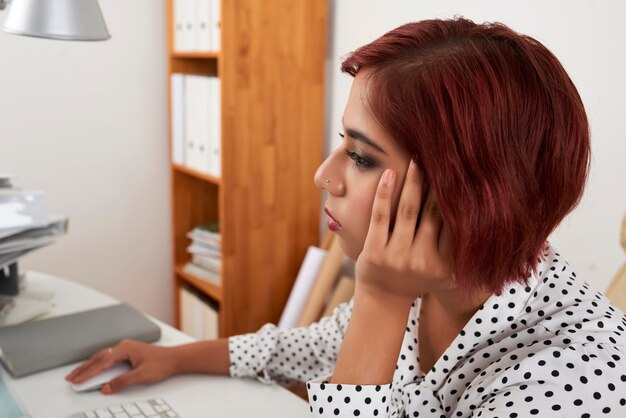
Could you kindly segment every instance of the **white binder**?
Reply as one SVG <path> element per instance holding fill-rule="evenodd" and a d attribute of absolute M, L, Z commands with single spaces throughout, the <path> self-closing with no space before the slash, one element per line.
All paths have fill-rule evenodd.
<path fill-rule="evenodd" d="M 210 38 L 210 34 L 212 22 L 211 15 L 210 15 L 212 7 L 209 0 L 195 0 L 196 4 L 195 9 L 196 9 L 195 18 L 195 46 L 198 51 L 207 51 L 211 50 Z"/>
<path fill-rule="evenodd" d="M 196 49 L 195 40 L 195 34 L 196 26 L 195 17 L 196 13 L 195 6 L 196 8 L 195 0 L 174 0 L 174 50 L 178 52 L 194 51 Z"/>
<path fill-rule="evenodd" d="M 210 16 L 212 24 L 210 34 L 211 49 L 215 51 L 221 50 L 221 30 L 220 26 L 221 18 L 221 0 L 210 0 L 211 8 Z"/>
<path fill-rule="evenodd" d="M 197 121 L 199 116 L 198 111 L 197 99 L 198 93 L 198 76 L 187 75 L 185 82 L 185 101 L 184 124 L 186 151 L 186 158 L 185 165 L 190 168 L 197 170 L 202 165 L 199 158 L 201 158 L 199 149 L 200 141 Z"/>
<path fill-rule="evenodd" d="M 185 151 L 184 158 L 186 167 L 217 177 L 221 177 L 221 151 L 220 82 L 219 78 L 193 75 L 186 75 L 184 86 L 184 135 Z"/>
<path fill-rule="evenodd" d="M 187 159 L 186 165 L 190 168 L 205 173 L 209 174 L 209 116 L 210 112 L 209 107 L 209 77 L 193 75 L 187 75 L 185 86 L 186 103 L 185 110 L 185 123 Z"/>
<path fill-rule="evenodd" d="M 185 110 L 185 75 L 181 74 L 172 74 L 171 79 L 171 96 L 172 100 L 171 105 L 172 119 L 171 117 L 172 141 L 172 161 L 176 164 L 184 165 L 186 160 L 185 155 L 185 125 L 184 120 Z"/>
<path fill-rule="evenodd" d="M 218 338 L 219 322 L 219 314 L 217 308 L 212 306 L 206 301 L 201 299 L 195 294 L 184 288 L 180 288 L 181 303 L 180 307 L 181 321 L 181 330 L 185 333 L 199 340 L 210 340 Z"/>
<path fill-rule="evenodd" d="M 211 77 L 210 80 L 209 98 L 210 102 L 209 109 L 209 126 L 210 130 L 209 135 L 209 174 L 217 178 L 221 177 L 221 80 L 217 77 Z"/>
<path fill-rule="evenodd" d="M 198 124 L 199 147 L 199 165 L 197 169 L 205 173 L 210 174 L 210 125 L 210 116 L 211 112 L 210 105 L 210 77 L 204 77 L 199 77 L 199 80 L 197 101 L 198 110 L 196 123 Z"/>
<path fill-rule="evenodd" d="M 184 5 L 184 0 L 174 0 L 173 21 L 173 30 L 174 44 L 173 46 L 175 51 L 181 51 L 185 49 L 185 41 L 184 32 L 185 28 Z"/>

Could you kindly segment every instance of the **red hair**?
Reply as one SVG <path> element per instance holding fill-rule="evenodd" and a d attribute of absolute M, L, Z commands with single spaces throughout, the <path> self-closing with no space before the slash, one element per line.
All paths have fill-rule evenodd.
<path fill-rule="evenodd" d="M 560 222 L 580 201 L 588 173 L 590 154 L 589 126 L 583 104 L 573 83 L 555 56 L 537 40 L 517 33 L 500 23 L 477 24 L 465 18 L 450 20 L 429 20 L 403 25 L 351 53 L 342 63 L 342 70 L 354 76 L 363 68 L 370 70 L 368 104 L 381 125 L 406 151 L 422 170 L 437 195 L 444 222 L 455 241 L 455 269 L 458 286 L 466 290 L 481 287 L 499 294 L 507 283 L 526 280 L 535 269 L 548 237 Z"/>

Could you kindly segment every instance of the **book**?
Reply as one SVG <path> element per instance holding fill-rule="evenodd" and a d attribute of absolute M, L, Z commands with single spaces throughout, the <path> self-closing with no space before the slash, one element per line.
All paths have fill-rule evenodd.
<path fill-rule="evenodd" d="M 211 272 L 215 273 L 220 274 L 221 270 L 221 260 L 209 257 L 205 257 L 200 255 L 192 255 L 192 262 L 197 265 Z"/>
<path fill-rule="evenodd" d="M 197 232 L 193 231 L 188 233 L 187 237 L 196 243 L 199 243 L 218 248 L 222 247 L 221 246 L 221 237 L 213 235 L 202 233 L 204 232 Z"/>
<path fill-rule="evenodd" d="M 130 338 L 146 342 L 157 341 L 161 335 L 160 327 L 155 324 L 144 315 L 126 304 L 117 304 L 111 306 L 45 319 L 0 328 L 0 361 L 13 377 L 23 376 L 87 359 L 97 351 L 116 344 L 123 339 Z"/>
<path fill-rule="evenodd" d="M 221 278 L 219 272 L 210 271 L 192 262 L 189 262 L 184 265 L 183 270 L 184 271 L 194 277 L 212 284 L 219 286 L 221 282 Z"/>
<path fill-rule="evenodd" d="M 208 241 L 196 239 L 192 239 L 192 243 L 189 247 L 194 246 L 198 247 L 199 251 L 206 250 L 212 251 L 213 252 L 220 253 L 221 251 L 221 246 L 218 242 L 212 241 Z M 191 235 L 187 234 L 189 235 L 187 236 L 191 238 Z"/>
<path fill-rule="evenodd" d="M 191 231 L 191 233 L 194 237 L 198 237 L 200 239 L 210 239 L 215 240 L 221 242 L 221 236 L 219 230 L 219 224 L 216 222 L 209 222 L 198 226 Z"/>
<path fill-rule="evenodd" d="M 219 260 L 221 256 L 221 253 L 218 247 L 216 250 L 215 246 L 208 246 L 200 243 L 194 242 L 189 246 L 187 248 L 187 252 L 194 255 L 199 255 L 212 258 Z"/>

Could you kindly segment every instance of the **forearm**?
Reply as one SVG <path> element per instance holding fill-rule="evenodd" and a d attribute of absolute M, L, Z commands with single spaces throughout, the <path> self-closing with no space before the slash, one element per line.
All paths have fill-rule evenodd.
<path fill-rule="evenodd" d="M 412 301 L 405 299 L 396 299 L 371 296 L 365 292 L 361 292 L 356 288 L 353 310 L 337 360 L 331 383 L 369 385 L 390 383 L 392 379 L 406 329 L 407 320 Z"/>
<path fill-rule="evenodd" d="M 222 375 L 229 375 L 229 369 L 230 363 L 228 338 L 214 340 L 197 342 L 179 346 L 171 347 L 172 355 L 175 360 L 175 369 L 176 373 L 197 372 L 202 373 Z"/>

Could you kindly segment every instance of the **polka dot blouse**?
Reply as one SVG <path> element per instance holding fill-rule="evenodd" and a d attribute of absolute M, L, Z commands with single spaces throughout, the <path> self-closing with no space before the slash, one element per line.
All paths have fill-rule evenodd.
<path fill-rule="evenodd" d="M 480 308 L 432 368 L 423 373 L 418 355 L 419 298 L 415 301 L 409 314 L 406 331 L 392 382 L 382 385 L 363 385 L 329 384 L 338 353 L 352 310 L 352 301 L 336 308 L 333 314 L 308 327 L 281 331 L 269 323 L 255 333 L 231 337 L 229 343 L 231 363 L 230 374 L 234 377 L 258 377 L 261 381 L 288 384 L 296 381 L 307 382 L 311 415 L 322 417 L 536 417 L 626 417 L 626 316 L 612 305 L 603 295 L 590 289 L 552 248 L 548 248 L 541 258 L 537 273 L 530 278 L 528 284 L 509 285 L 500 296 L 492 295 Z"/>

